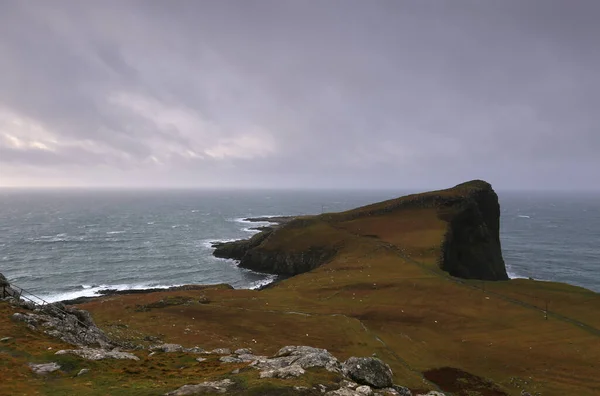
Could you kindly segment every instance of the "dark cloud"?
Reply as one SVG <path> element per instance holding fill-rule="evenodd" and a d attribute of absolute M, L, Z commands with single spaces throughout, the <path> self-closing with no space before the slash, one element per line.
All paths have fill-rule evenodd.
<path fill-rule="evenodd" d="M 597 109 L 600 99 L 600 48 L 597 44 L 600 3 L 594 1 L 402 1 L 338 1 L 322 2 L 266 1 L 175 2 L 133 1 L 78 2 L 72 1 L 0 2 L 0 184 L 88 185 L 374 187 L 437 188 L 475 177 L 487 179 L 500 188 L 590 188 L 599 185 L 597 150 L 600 146 Z"/>

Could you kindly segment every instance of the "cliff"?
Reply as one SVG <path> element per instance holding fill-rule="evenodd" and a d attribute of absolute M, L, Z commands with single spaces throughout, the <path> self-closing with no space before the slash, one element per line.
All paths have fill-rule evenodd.
<path fill-rule="evenodd" d="M 387 234 L 413 233 L 415 229 L 407 229 L 402 224 L 394 231 L 393 224 L 399 215 L 422 211 L 430 211 L 439 219 L 444 222 L 438 266 L 453 276 L 469 279 L 492 280 L 508 280 L 502 255 L 499 235 L 500 209 L 497 195 L 489 183 L 477 179 L 445 190 L 407 196 L 340 213 L 306 217 L 287 222 L 278 227 L 267 229 L 247 240 L 215 244 L 214 256 L 239 260 L 241 267 L 263 272 L 287 276 L 299 274 L 315 269 L 333 258 L 345 240 L 341 234 L 332 242 L 331 233 L 324 239 L 323 228 L 334 230 L 356 228 L 355 234 L 382 239 L 380 234 L 383 228 Z M 372 223 L 371 219 L 378 219 L 378 228 L 367 234 L 353 226 L 362 222 Z M 439 225 L 434 223 L 430 229 L 439 231 Z M 394 243 L 396 247 L 402 249 L 404 245 Z"/>

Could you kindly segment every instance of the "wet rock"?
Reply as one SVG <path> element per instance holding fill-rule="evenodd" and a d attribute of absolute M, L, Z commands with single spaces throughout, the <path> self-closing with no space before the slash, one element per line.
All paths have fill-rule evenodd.
<path fill-rule="evenodd" d="M 81 376 L 88 373 L 91 370 L 89 369 L 82 369 L 78 372 L 77 376 Z"/>
<path fill-rule="evenodd" d="M 45 375 L 58 370 L 62 367 L 56 363 L 52 362 L 52 363 L 41 364 L 37 364 L 29 363 L 29 366 L 34 373 L 40 375 Z"/>
<path fill-rule="evenodd" d="M 369 385 L 378 388 L 385 388 L 393 386 L 392 371 L 389 366 L 379 359 L 371 357 L 363 358 L 351 357 L 343 364 L 342 369 L 344 375 L 357 382 L 360 384 Z"/>
<path fill-rule="evenodd" d="M 101 349 L 85 348 L 75 350 L 61 350 L 55 353 L 58 355 L 68 354 L 72 354 L 88 360 L 95 360 L 112 359 L 127 360 L 125 359 L 134 360 L 140 360 L 137 356 L 127 352 L 123 352 L 116 349 L 111 351 Z"/>
<path fill-rule="evenodd" d="M 260 373 L 260 378 L 276 378 L 285 379 L 298 377 L 305 374 L 305 371 L 300 365 L 294 364 L 293 365 L 277 369 L 271 370 L 265 370 Z"/>
<path fill-rule="evenodd" d="M 194 385 L 185 385 L 181 387 L 174 391 L 167 393 L 166 396 L 181 396 L 190 395 L 205 394 L 214 393 L 223 394 L 227 392 L 228 388 L 235 384 L 230 379 L 225 379 L 221 381 L 204 382 L 200 384 Z"/>

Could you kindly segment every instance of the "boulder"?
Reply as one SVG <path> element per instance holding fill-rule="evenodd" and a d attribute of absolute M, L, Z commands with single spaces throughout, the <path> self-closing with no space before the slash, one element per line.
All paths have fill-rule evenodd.
<path fill-rule="evenodd" d="M 393 386 L 393 374 L 391 368 L 385 363 L 379 359 L 371 357 L 365 358 L 351 357 L 343 364 L 342 369 L 343 374 L 353 380 L 360 384 L 369 385 L 378 388 L 385 388 Z"/>
<path fill-rule="evenodd" d="M 0 274 L 0 288 L 5 287 L 10 287 L 10 284 L 5 276 L 1 273 Z"/>
<path fill-rule="evenodd" d="M 227 393 L 228 388 L 232 386 L 235 383 L 229 379 L 225 379 L 220 381 L 205 382 L 200 384 L 194 385 L 185 385 L 181 387 L 174 391 L 168 393 L 164 396 L 183 396 L 188 395 L 207 394 L 214 393 L 223 394 Z"/>
<path fill-rule="evenodd" d="M 182 352 L 184 349 L 181 345 L 177 344 L 159 344 L 161 345 L 157 345 L 150 347 L 151 352 L 152 351 L 161 351 L 167 353 Z"/>

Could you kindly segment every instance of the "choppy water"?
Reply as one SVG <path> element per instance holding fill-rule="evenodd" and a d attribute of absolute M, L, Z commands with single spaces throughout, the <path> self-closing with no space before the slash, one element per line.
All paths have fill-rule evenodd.
<path fill-rule="evenodd" d="M 340 211 L 402 195 L 403 191 L 208 191 L 46 191 L 0 190 L 0 270 L 13 282 L 50 301 L 54 301 L 90 295 L 101 289 L 130 289 L 191 284 L 229 283 L 237 288 L 252 288 L 270 282 L 272 277 L 238 268 L 233 261 L 214 258 L 211 254 L 210 241 L 246 238 L 253 232 L 250 228 L 260 224 L 244 223 L 242 219 L 249 216 L 314 214 L 323 211 Z M 501 235 L 505 259 L 511 275 L 566 282 L 600 291 L 600 206 L 598 197 L 556 194 L 552 195 L 500 194 L 502 210 Z"/>

